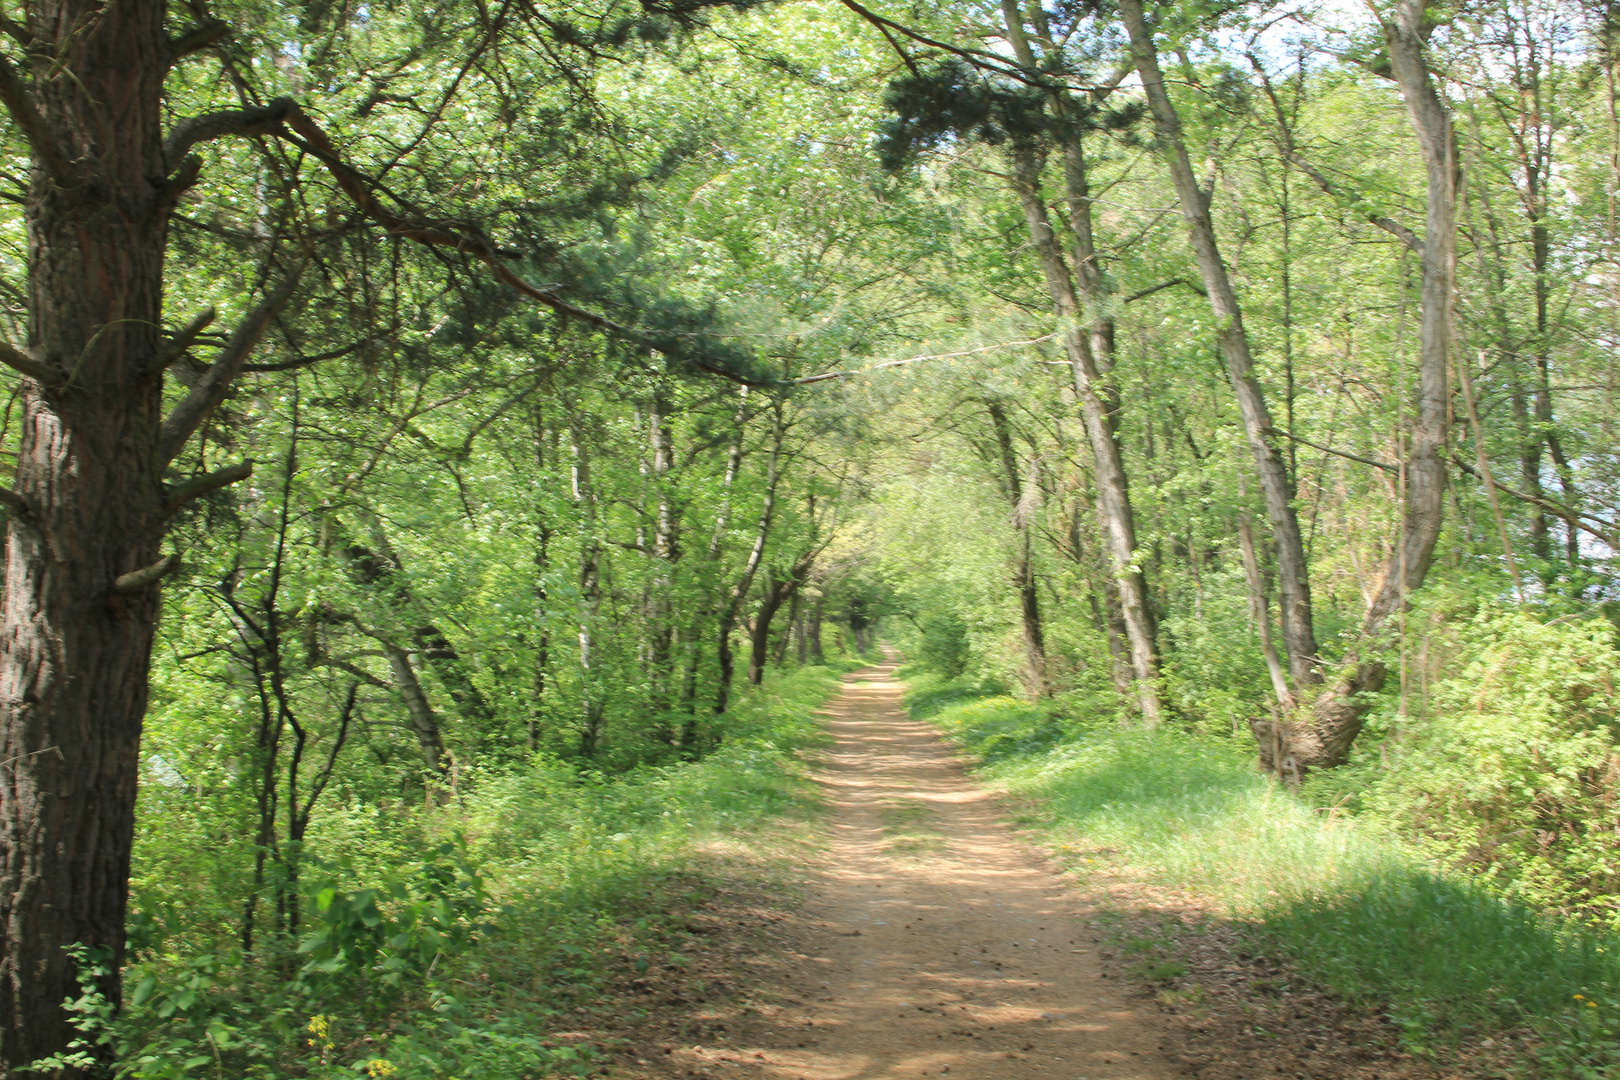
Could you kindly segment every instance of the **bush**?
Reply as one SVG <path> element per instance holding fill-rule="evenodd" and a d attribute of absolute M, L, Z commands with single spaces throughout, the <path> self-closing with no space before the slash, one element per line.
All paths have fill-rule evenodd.
<path fill-rule="evenodd" d="M 794 750 L 821 738 L 813 713 L 839 686 L 834 672 L 806 667 L 773 677 L 740 697 L 726 719 L 725 742 L 701 761 L 639 769 L 615 778 L 576 770 L 542 755 L 525 767 L 464 772 L 459 797 L 447 805 L 393 816 L 356 803 L 333 803 L 306 837 L 304 873 L 296 896 L 306 921 L 297 936 L 261 929 L 254 957 L 244 956 L 234 936 L 164 935 L 155 915 L 144 920 L 141 958 L 127 970 L 128 1002 L 119 1016 L 94 991 L 98 957 L 84 952 L 87 992 L 74 1008 L 85 1034 L 78 1054 L 108 1043 L 118 1052 L 120 1078 L 157 1080 L 226 1075 L 243 1078 L 372 1076 L 403 1080 L 510 1080 L 595 1069 L 589 1049 L 555 1045 L 544 1037 L 561 1008 L 591 999 L 603 982 L 605 965 L 638 934 L 657 934 L 667 901 L 704 839 L 756 829 L 766 818 L 806 806 L 814 796 Z M 181 900 L 154 887 L 145 902 L 161 913 Z"/>
<path fill-rule="evenodd" d="M 1478 876 L 1494 890 L 1535 906 L 1620 928 L 1620 674 L 1612 627 L 1605 619 L 1544 624 L 1526 613 L 1487 609 L 1467 623 L 1454 647 L 1462 662 L 1430 691 L 1426 718 L 1402 731 L 1384 751 L 1388 767 L 1365 750 L 1355 792 L 1363 813 L 1388 822 L 1426 855 L 1442 865 Z M 1341 784 L 1351 778 L 1325 778 Z"/>
<path fill-rule="evenodd" d="M 954 613 L 933 616 L 923 624 L 918 650 L 918 660 L 929 670 L 947 680 L 957 679 L 966 671 L 971 658 L 971 651 L 968 628 L 964 621 Z"/>

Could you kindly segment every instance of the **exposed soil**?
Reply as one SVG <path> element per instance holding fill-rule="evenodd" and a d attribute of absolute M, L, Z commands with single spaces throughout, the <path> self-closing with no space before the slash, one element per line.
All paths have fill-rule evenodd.
<path fill-rule="evenodd" d="M 1067 1080 L 1246 1080 L 1264 1077 L 1401 1080 L 1460 1075 L 1400 1053 L 1387 1023 L 1299 983 L 1283 964 L 1255 953 L 1238 928 L 1212 920 L 1193 904 L 1106 872 L 1078 883 L 1006 825 L 993 798 L 967 776 L 963 764 L 933 728 L 905 718 L 891 664 L 850 675 L 826 722 L 835 741 L 814 770 L 830 804 L 825 840 L 788 883 L 732 873 L 687 920 L 688 944 L 646 972 L 626 974 L 610 1006 L 612 1019 L 591 1018 L 575 1037 L 616 1048 L 611 1074 L 630 1080 L 868 1080 L 942 1076 L 972 1080 L 1049 1077 Z"/>

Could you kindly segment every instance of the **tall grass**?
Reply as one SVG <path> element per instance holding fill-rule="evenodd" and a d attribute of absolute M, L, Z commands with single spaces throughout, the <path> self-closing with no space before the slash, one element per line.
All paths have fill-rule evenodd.
<path fill-rule="evenodd" d="M 925 679 L 917 679 L 908 701 L 983 762 L 984 779 L 1026 801 L 1030 821 L 1044 829 L 1055 847 L 1079 865 L 1106 855 L 1153 880 L 1216 902 L 1288 952 L 1307 976 L 1347 998 L 1387 1009 L 1414 1049 L 1516 1030 L 1531 1032 L 1536 1067 L 1546 1076 L 1620 1078 L 1620 937 L 1495 896 L 1484 884 L 1425 861 L 1386 828 L 1309 805 L 1254 769 L 1248 748 L 1171 729 L 1151 732 L 1070 724 L 1020 701 Z"/>

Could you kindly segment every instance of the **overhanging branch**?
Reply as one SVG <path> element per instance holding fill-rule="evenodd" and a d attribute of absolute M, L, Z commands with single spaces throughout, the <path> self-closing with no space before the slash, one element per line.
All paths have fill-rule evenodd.
<path fill-rule="evenodd" d="M 362 214 L 384 227 L 389 233 L 429 246 L 446 247 L 469 255 L 483 263 L 496 278 L 514 290 L 566 316 L 620 338 L 656 350 L 659 344 L 643 334 L 600 314 L 571 304 L 555 294 L 555 286 L 536 286 L 523 279 L 506 262 L 507 255 L 485 237 L 401 215 L 383 203 L 374 193 L 376 184 L 343 160 L 324 130 L 295 105 L 286 113 L 280 135 L 321 162 Z M 743 385 L 764 386 L 772 384 L 751 380 L 720 366 L 692 357 L 689 362 L 699 369 Z"/>
<path fill-rule="evenodd" d="M 32 357 L 8 343 L 0 342 L 0 362 L 24 375 L 34 379 L 49 388 L 59 387 L 67 381 L 65 375 L 57 369 Z"/>
<path fill-rule="evenodd" d="M 229 340 L 222 354 L 164 420 L 161 428 L 159 449 L 160 461 L 165 464 L 175 459 L 190 437 L 222 400 L 254 347 L 258 344 L 272 320 L 290 300 L 298 285 L 303 268 L 301 264 L 292 271 L 278 288 L 264 297 L 260 304 L 241 321 Z"/>
<path fill-rule="evenodd" d="M 0 53 L 0 100 L 27 141 L 35 159 L 60 187 L 67 190 L 77 190 L 81 185 L 81 178 L 47 128 L 36 108 L 19 72 L 4 55 Z"/>
<path fill-rule="evenodd" d="M 247 478 L 253 473 L 254 463 L 250 460 L 216 471 L 198 476 L 170 490 L 164 509 L 166 514 L 174 513 L 187 503 L 203 495 Z"/>

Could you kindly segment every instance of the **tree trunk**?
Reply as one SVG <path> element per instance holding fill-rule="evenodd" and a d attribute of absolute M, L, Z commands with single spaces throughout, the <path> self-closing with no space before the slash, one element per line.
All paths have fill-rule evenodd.
<path fill-rule="evenodd" d="M 731 641 L 742 606 L 748 595 L 763 558 L 773 522 L 780 469 L 780 456 L 783 440 L 782 405 L 779 401 L 772 404 L 773 413 L 772 442 L 767 461 L 766 488 L 754 540 L 744 566 L 721 614 L 717 638 L 719 679 L 714 710 L 715 714 L 724 714 L 729 704 L 731 684 L 735 674 L 735 658 Z"/>
<path fill-rule="evenodd" d="M 534 564 L 535 570 L 534 594 L 536 623 L 539 628 L 533 665 L 533 700 L 529 705 L 526 729 L 527 749 L 531 754 L 539 749 L 545 716 L 550 670 L 549 599 L 546 576 L 550 569 L 550 543 L 552 528 L 544 505 L 537 509 Z M 546 484 L 546 442 L 547 434 L 542 403 L 536 401 L 533 413 L 535 471 L 541 485 Z"/>
<path fill-rule="evenodd" d="M 1156 726 L 1164 716 L 1158 688 L 1158 664 L 1144 578 L 1135 562 L 1136 537 L 1123 458 L 1102 393 L 1102 380 L 1092 351 L 1090 336 L 1073 324 L 1062 335 L 1094 463 L 1099 506 L 1112 571 L 1120 597 L 1122 613 L 1126 626 L 1137 703 L 1145 726 Z M 1058 318 L 1073 321 L 1082 315 L 1067 266 L 1059 249 L 1039 187 L 1040 165 L 1038 153 L 1029 146 L 1015 145 L 1011 152 L 1013 184 L 1021 202 L 1034 247 L 1040 260 Z"/>
<path fill-rule="evenodd" d="M 581 696 L 581 714 L 579 752 L 584 757 L 593 757 L 598 747 L 605 715 L 604 690 L 596 669 L 597 665 L 595 632 L 601 604 L 602 545 L 597 533 L 597 498 L 593 482 L 589 453 L 583 433 L 577 425 L 572 432 L 572 492 L 579 510 L 578 637 Z"/>
<path fill-rule="evenodd" d="M 1394 74 L 1419 141 L 1427 175 L 1426 212 L 1422 259 L 1420 353 L 1418 402 L 1405 469 L 1407 483 L 1402 535 L 1363 622 L 1359 659 L 1317 701 L 1309 718 L 1284 724 L 1282 742 L 1286 755 L 1279 765 L 1301 776 L 1310 769 L 1341 765 L 1364 722 L 1370 695 L 1382 688 L 1386 673 L 1383 663 L 1371 654 L 1373 640 L 1390 616 L 1403 609 L 1411 592 L 1421 587 L 1431 563 L 1442 525 L 1446 476 L 1442 455 L 1446 444 L 1449 395 L 1448 362 L 1452 345 L 1456 270 L 1456 201 L 1459 185 L 1456 143 L 1450 113 L 1441 99 L 1427 68 L 1422 35 L 1423 0 L 1401 0 L 1392 22 L 1384 23 L 1384 36 Z"/>
<path fill-rule="evenodd" d="M 1293 502 L 1293 491 L 1283 454 L 1273 442 L 1274 424 L 1255 373 L 1240 306 L 1217 241 L 1205 193 L 1199 188 L 1182 135 L 1179 117 L 1164 85 L 1153 37 L 1146 24 L 1141 0 L 1121 0 L 1120 5 L 1132 52 L 1172 178 L 1195 257 L 1216 319 L 1216 335 L 1228 372 L 1257 469 L 1276 547 L 1281 623 L 1291 674 L 1297 687 L 1322 682 L 1313 623 L 1308 567 Z"/>
<path fill-rule="evenodd" d="M 786 573 L 772 574 L 752 629 L 749 683 L 756 686 L 761 684 L 769 652 L 769 633 L 772 622 L 784 603 L 792 601 L 796 608 L 800 592 L 822 548 L 818 546 L 802 554 Z M 783 639 L 784 649 L 787 638 L 785 633 Z"/>
<path fill-rule="evenodd" d="M 790 599 L 786 625 L 779 636 L 773 660 L 779 667 L 785 666 L 789 649 L 797 645 L 798 660 L 802 665 L 804 652 L 802 630 L 801 591 L 796 588 Z"/>
<path fill-rule="evenodd" d="M 807 623 L 806 634 L 810 661 L 819 666 L 825 662 L 825 654 L 821 634 L 824 615 L 825 597 L 818 597 L 812 609 Z"/>
<path fill-rule="evenodd" d="M 163 182 L 161 96 L 168 55 L 162 3 L 97 4 L 72 0 L 36 0 L 29 6 L 31 101 L 39 122 L 30 135 L 34 160 L 26 202 L 29 320 L 27 350 L 50 386 L 28 377 L 20 385 L 21 432 L 13 497 L 8 497 L 4 607 L 0 619 L 0 880 L 0 1060 L 8 1070 L 64 1049 L 76 1034 L 61 1002 L 79 996 L 75 964 L 64 949 L 81 942 L 102 956 L 109 972 L 97 982 L 110 1001 L 118 1001 L 139 750 L 159 596 L 156 580 L 129 592 L 115 588 L 116 579 L 156 563 L 166 523 L 159 452 L 161 381 L 151 370 L 161 344 L 164 253 L 172 194 Z"/>
<path fill-rule="evenodd" d="M 1050 695 L 1044 639 L 1037 584 L 1034 572 L 1031 537 L 1023 505 L 1023 486 L 1018 467 L 1008 418 L 1001 402 L 991 400 L 987 405 L 994 433 L 1005 492 L 1009 503 L 1017 544 L 1013 581 L 1018 590 L 1026 665 L 1028 669 L 1028 689 L 1032 698 L 1039 699 Z"/>
<path fill-rule="evenodd" d="M 668 485 L 668 476 L 674 461 L 673 435 L 669 415 L 671 409 L 666 395 L 660 393 L 654 396 L 649 412 L 649 437 L 651 452 L 651 477 L 657 499 L 651 555 L 654 561 L 649 609 L 649 641 L 650 707 L 655 716 L 664 717 L 674 705 L 675 678 L 673 597 L 675 565 L 681 555 L 677 515 Z M 673 742 L 675 737 L 666 720 L 659 719 L 653 736 L 660 741 Z"/>
<path fill-rule="evenodd" d="M 1282 665 L 1274 646 L 1269 619 L 1269 603 L 1256 552 L 1251 524 L 1247 511 L 1238 514 L 1238 530 L 1240 549 L 1250 596 L 1251 615 L 1257 629 L 1264 658 L 1278 705 L 1285 710 L 1292 707 L 1293 701 Z"/>
<path fill-rule="evenodd" d="M 748 682 L 755 687 L 762 683 L 764 672 L 769 659 L 769 633 L 776 614 L 794 592 L 794 583 L 788 580 L 773 580 L 767 585 L 749 637 L 751 646 Z"/>
<path fill-rule="evenodd" d="M 428 699 L 406 650 L 384 640 L 383 645 L 395 686 L 404 702 L 411 725 L 426 765 L 433 775 L 442 777 L 448 774 L 448 763 L 438 718 Z"/>

